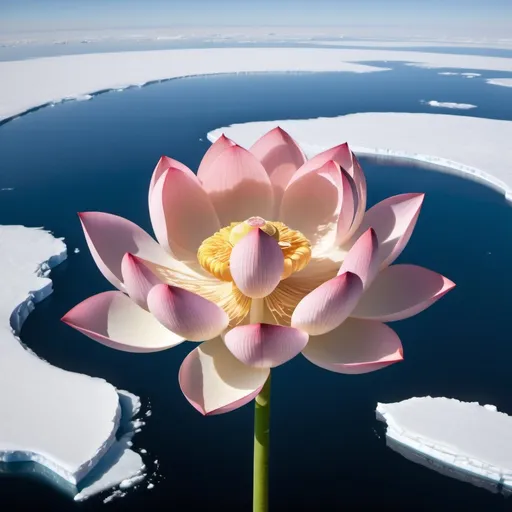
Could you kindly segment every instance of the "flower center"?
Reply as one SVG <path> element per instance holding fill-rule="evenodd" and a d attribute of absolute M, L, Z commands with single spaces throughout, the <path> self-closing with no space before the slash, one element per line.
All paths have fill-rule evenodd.
<path fill-rule="evenodd" d="M 197 256 L 200 264 L 204 269 L 217 278 L 223 281 L 233 282 L 230 270 L 230 257 L 233 246 L 254 229 L 260 229 L 277 240 L 283 252 L 284 260 L 284 270 L 281 279 L 286 279 L 292 274 L 305 268 L 311 258 L 311 245 L 309 241 L 302 233 L 291 229 L 281 222 L 275 221 L 267 221 L 260 217 L 252 217 L 243 222 L 235 222 L 223 228 L 210 237 L 204 240 L 198 250 Z"/>

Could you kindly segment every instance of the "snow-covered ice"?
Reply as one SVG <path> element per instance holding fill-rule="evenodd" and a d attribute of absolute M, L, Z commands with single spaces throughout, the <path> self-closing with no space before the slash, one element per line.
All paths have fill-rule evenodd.
<path fill-rule="evenodd" d="M 78 98 L 111 89 L 121 89 L 129 85 L 138 85 L 149 82 L 188 76 L 227 73 L 277 72 L 311 72 L 330 71 L 369 72 L 382 71 L 386 68 L 363 63 L 380 61 L 397 62 L 407 62 L 419 67 L 506 71 L 512 71 L 512 59 L 497 57 L 387 50 L 317 48 L 227 48 L 167 50 L 132 52 L 84 54 L 0 62 L 0 75 L 9 78 L 0 82 L 0 121 L 7 119 L 41 106 L 51 104 L 63 99 Z M 37 83 L 26 79 L 27 76 L 37 76 Z"/>
<path fill-rule="evenodd" d="M 124 479 L 119 485 L 120 490 L 125 490 L 130 488 L 141 482 L 145 479 L 145 475 L 144 474 L 140 474 L 127 479 Z"/>
<path fill-rule="evenodd" d="M 18 337 L 23 323 L 38 302 L 52 293 L 52 283 L 49 277 L 50 270 L 66 258 L 67 253 L 65 243 L 42 229 L 19 226 L 0 226 L 0 279 L 5 293 L 0 294 L 0 390 L 0 457 L 0 462 L 33 461 L 50 470 L 73 486 L 85 489 L 90 484 L 94 487 L 84 491 L 89 496 L 100 489 L 96 483 L 103 474 L 103 489 L 139 474 L 143 465 L 140 455 L 128 449 L 125 444 L 134 434 L 126 429 L 125 437 L 115 440 L 121 420 L 127 416 L 128 423 L 140 408 L 140 399 L 126 392 L 118 391 L 104 380 L 66 371 L 50 365 L 23 346 Z M 22 375 L 23 385 L 12 386 Z"/>
<path fill-rule="evenodd" d="M 80 253 L 80 249 L 79 248 L 75 248 L 73 252 L 76 254 Z"/>
<path fill-rule="evenodd" d="M 438 39 L 429 41 L 427 40 L 419 40 L 411 39 L 406 41 L 402 40 L 389 40 L 385 41 L 379 40 L 360 40 L 334 41 L 328 40 L 324 41 L 318 40 L 314 41 L 310 40 L 306 41 L 301 41 L 312 45 L 327 46 L 373 47 L 408 48 L 432 48 L 437 47 L 441 48 L 445 47 L 463 47 L 503 49 L 512 49 L 512 41 L 489 41 L 467 40 L 464 41 L 449 39 L 442 40 Z"/>
<path fill-rule="evenodd" d="M 0 389 L 4 390 L 0 395 L 0 459 L 4 461 L 21 460 L 31 460 L 41 463 L 74 485 L 85 476 L 112 443 L 120 415 L 120 410 L 117 393 L 114 387 L 102 380 L 68 372 L 51 366 L 23 348 L 16 336 L 35 303 L 45 299 L 52 291 L 52 281 L 46 275 L 48 270 L 66 259 L 66 247 L 62 240 L 56 239 L 46 231 L 15 226 L 0 226 L 0 252 L 2 260 L 0 272 L 4 290 L 9 292 L 0 294 Z M 25 375 L 24 386 L 11 386 L 19 379 L 19 375 Z M 83 420 L 84 415 L 90 419 L 86 424 Z M 73 431 L 73 436 L 65 435 Z"/>
<path fill-rule="evenodd" d="M 512 202 L 512 121 L 495 120 L 464 116 L 437 114 L 393 113 L 358 113 L 344 116 L 297 120 L 282 120 L 237 124 L 208 132 L 208 139 L 213 142 L 223 133 L 247 148 L 261 135 L 278 125 L 289 132 L 301 145 L 308 157 L 347 140 L 354 152 L 360 155 L 376 155 L 380 157 L 421 162 L 437 170 L 451 173 L 486 184 L 504 193 L 506 198 Z"/>
<path fill-rule="evenodd" d="M 343 42 L 347 45 L 379 47 L 441 47 L 512 48 L 512 41 L 509 30 L 504 25 L 501 30 L 494 24 L 488 24 L 487 30 L 480 29 L 478 35 L 469 37 L 464 30 L 460 31 L 452 24 L 449 36 L 445 31 L 445 27 L 439 26 L 440 30 L 427 30 L 420 33 L 408 26 L 393 26 L 391 30 L 389 26 L 341 24 L 330 26 L 274 26 L 256 25 L 250 26 L 220 25 L 148 27 L 87 28 L 55 31 L 38 31 L 28 26 L 26 31 L 6 32 L 0 33 L 0 46 L 10 46 L 36 44 L 65 44 L 76 43 L 91 44 L 112 41 L 132 40 L 136 42 L 165 40 L 228 41 L 250 40 L 261 42 L 303 42 L 322 45 L 331 45 Z"/>
<path fill-rule="evenodd" d="M 512 488 L 512 416 L 497 411 L 496 406 L 464 402 L 450 398 L 415 397 L 401 402 L 387 404 L 379 403 L 376 410 L 377 418 L 387 424 L 386 438 L 388 446 L 410 459 L 444 474 L 488 489 L 495 492 L 510 492 Z"/>
<path fill-rule="evenodd" d="M 488 84 L 501 86 L 508 87 L 512 87 L 512 78 L 500 78 L 496 79 L 487 79 L 486 81 Z"/>
<path fill-rule="evenodd" d="M 126 493 L 120 490 L 115 490 L 114 492 L 103 500 L 103 503 L 106 504 L 111 502 L 115 499 L 121 498 L 125 496 L 127 494 Z"/>
<path fill-rule="evenodd" d="M 69 99 L 73 99 L 77 101 L 87 101 L 92 99 L 93 97 L 93 96 L 89 94 L 86 94 L 82 95 L 78 95 L 74 97 L 73 97 Z"/>
<path fill-rule="evenodd" d="M 445 102 L 440 102 L 435 100 L 425 101 L 421 100 L 423 101 L 420 102 L 428 104 L 429 106 L 443 108 L 456 109 L 460 109 L 465 110 L 474 108 L 478 107 L 476 105 L 463 103 Z"/>
<path fill-rule="evenodd" d="M 132 486 L 127 486 L 126 481 L 143 481 L 146 476 L 146 467 L 140 455 L 129 448 L 133 445 L 132 440 L 135 433 L 132 420 L 139 414 L 141 407 L 141 402 L 139 397 L 125 390 L 117 390 L 121 412 L 121 420 L 117 433 L 118 438 L 114 442 L 108 452 L 104 455 L 90 475 L 80 482 L 79 488 L 80 492 L 74 496 L 75 501 L 82 501 L 105 490 L 118 486 L 124 490 Z"/>

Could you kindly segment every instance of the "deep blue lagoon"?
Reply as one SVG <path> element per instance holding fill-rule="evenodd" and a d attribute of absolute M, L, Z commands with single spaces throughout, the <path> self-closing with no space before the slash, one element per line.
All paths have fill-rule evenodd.
<path fill-rule="evenodd" d="M 134 449 L 146 448 L 149 472 L 159 465 L 153 491 L 143 486 L 107 506 L 111 510 L 203 510 L 211 507 L 231 511 L 250 510 L 252 477 L 252 409 L 250 405 L 228 415 L 203 419 L 180 394 L 176 374 L 188 347 L 182 346 L 161 353 L 141 355 L 118 352 L 105 348 L 59 322 L 62 315 L 83 299 L 111 288 L 89 256 L 77 217 L 77 211 L 98 210 L 120 214 L 150 230 L 146 192 L 154 165 L 162 153 L 172 156 L 195 168 L 209 144 L 205 134 L 213 128 L 246 121 L 331 116 L 360 111 L 435 112 L 512 119 L 511 90 L 485 84 L 483 79 L 437 76 L 437 71 L 396 65 L 394 71 L 363 75 L 347 73 L 332 74 L 221 76 L 175 80 L 143 88 L 103 94 L 87 102 L 71 102 L 38 111 L 0 126 L 0 188 L 15 187 L 12 191 L 0 191 L 0 224 L 41 225 L 67 240 L 69 259 L 52 272 L 55 292 L 28 317 L 21 334 L 22 340 L 40 356 L 65 369 L 105 378 L 117 387 L 140 395 L 145 405 L 151 404 L 152 414 L 142 432 L 134 438 Z M 300 357 L 273 372 L 271 443 L 271 506 L 273 510 L 370 510 L 384 507 L 396 510 L 508 510 L 511 501 L 411 463 L 385 446 L 383 426 L 375 420 L 375 403 L 401 400 L 417 395 L 445 396 L 494 405 L 512 415 L 509 362 L 512 358 L 509 329 L 512 241 L 512 209 L 500 194 L 473 182 L 407 165 L 377 162 L 366 158 L 360 160 L 368 178 L 369 206 L 392 194 L 426 191 L 426 200 L 415 233 L 400 260 L 434 269 L 456 281 L 457 289 L 421 315 L 392 325 L 403 341 L 405 361 L 382 371 L 359 376 L 338 375 L 317 368 Z M 14 474 L 0 479 L 0 493 L 5 510 L 46 509 L 57 512 L 100 510 L 104 495 L 79 504 L 40 480 Z M 421 99 L 473 103 L 480 107 L 469 111 L 434 110 L 420 103 Z"/>

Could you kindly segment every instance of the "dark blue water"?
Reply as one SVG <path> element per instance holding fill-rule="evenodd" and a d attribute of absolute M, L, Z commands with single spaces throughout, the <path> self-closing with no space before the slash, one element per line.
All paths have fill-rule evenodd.
<path fill-rule="evenodd" d="M 101 210 L 124 215 L 150 231 L 146 201 L 148 184 L 155 163 L 163 152 L 195 168 L 208 145 L 204 134 L 215 127 L 246 121 L 333 115 L 357 111 L 425 111 L 419 100 L 427 95 L 435 99 L 478 104 L 473 115 L 512 119 L 504 100 L 507 90 L 458 77 L 440 77 L 434 71 L 405 68 L 368 77 L 352 74 L 205 77 L 172 81 L 144 88 L 104 94 L 88 102 L 71 102 L 35 112 L 0 127 L 0 156 L 2 171 L 0 187 L 14 187 L 14 191 L 0 192 L 0 224 L 42 225 L 67 239 L 70 258 L 51 273 L 56 291 L 29 316 L 21 333 L 22 340 L 41 357 L 62 368 L 104 378 L 119 388 L 131 390 L 152 406 L 153 415 L 133 443 L 148 450 L 148 462 L 159 459 L 161 480 L 151 492 L 143 486 L 109 505 L 110 510 L 250 510 L 252 477 L 252 409 L 250 405 L 228 415 L 203 419 L 183 398 L 177 384 L 177 371 L 188 347 L 181 346 L 163 353 L 139 355 L 109 350 L 62 324 L 58 319 L 82 299 L 110 288 L 88 254 L 75 211 Z M 370 205 L 388 196 L 404 192 L 427 192 L 426 201 L 413 238 L 400 260 L 428 267 L 449 276 L 459 286 L 439 303 L 415 318 L 392 324 L 404 342 L 405 362 L 361 377 L 339 375 L 319 369 L 300 357 L 273 372 L 270 499 L 274 510 L 371 510 L 379 508 L 398 510 L 506 510 L 512 504 L 499 495 L 451 479 L 411 463 L 385 446 L 382 427 L 374 418 L 376 403 L 402 400 L 415 395 L 439 395 L 492 404 L 511 415 L 509 308 L 512 277 L 510 270 L 512 209 L 499 194 L 476 183 L 410 166 L 384 165 L 361 159 L 368 178 Z M 0 494 L 5 510 L 46 509 L 57 512 L 94 511 L 102 508 L 102 496 L 78 505 L 47 484 L 15 475 L 0 479 Z M 74 246 L 83 251 L 73 255 Z"/>

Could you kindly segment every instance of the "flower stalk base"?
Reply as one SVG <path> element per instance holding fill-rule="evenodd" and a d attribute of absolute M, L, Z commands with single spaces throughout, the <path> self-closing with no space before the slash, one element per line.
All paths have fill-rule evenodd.
<path fill-rule="evenodd" d="M 268 512 L 269 449 L 270 427 L 270 391 L 271 377 L 270 375 L 255 400 L 254 439 L 254 462 L 253 485 L 253 512 Z"/>

